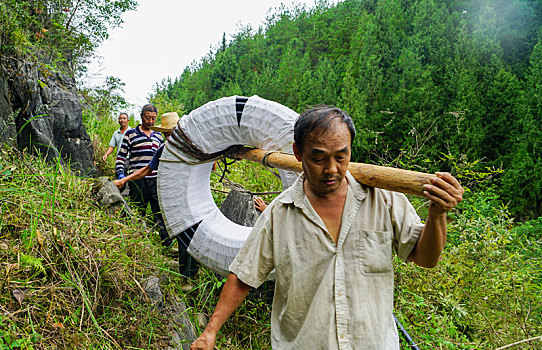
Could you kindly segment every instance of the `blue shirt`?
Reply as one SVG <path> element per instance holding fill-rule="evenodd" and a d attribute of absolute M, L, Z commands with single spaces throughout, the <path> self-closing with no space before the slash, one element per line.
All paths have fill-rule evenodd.
<path fill-rule="evenodd" d="M 154 171 L 156 171 L 158 168 L 161 156 L 164 148 L 164 144 L 162 144 L 158 149 L 152 159 L 148 165 Z"/>
<path fill-rule="evenodd" d="M 120 150 L 120 146 L 121 146 L 124 135 L 127 131 L 131 129 L 131 128 L 128 127 L 125 131 L 124 133 L 119 130 L 121 129 L 117 129 L 113 134 L 110 141 L 109 146 L 117 149 L 117 156 Z"/>

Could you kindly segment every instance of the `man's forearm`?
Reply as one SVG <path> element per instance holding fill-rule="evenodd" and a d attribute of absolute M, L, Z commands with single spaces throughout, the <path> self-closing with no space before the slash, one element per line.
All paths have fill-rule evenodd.
<path fill-rule="evenodd" d="M 108 156 L 113 152 L 114 148 L 111 146 L 109 146 L 105 153 L 103 157 L 103 158 L 105 162 L 105 158 L 106 160 Z"/>
<path fill-rule="evenodd" d="M 141 179 L 148 175 L 152 172 L 152 169 L 148 165 L 140 169 L 126 177 L 127 180 L 125 181 L 132 181 Z"/>
<path fill-rule="evenodd" d="M 214 312 L 209 321 L 204 331 L 196 341 L 192 344 L 191 349 L 213 349 L 217 333 L 222 326 L 229 317 L 242 302 L 247 295 L 251 287 L 243 282 L 234 274 L 230 273 L 221 293 Z"/>
<path fill-rule="evenodd" d="M 435 177 L 431 178 L 429 183 L 424 184 L 424 196 L 431 200 L 428 213 L 428 218 L 425 226 L 412 253 L 410 254 L 409 259 L 419 265 L 425 267 L 434 267 L 437 265 L 445 244 L 447 235 L 447 227 L 446 212 L 454 208 L 457 204 L 461 202 L 464 190 L 455 177 L 448 173 L 444 172 L 437 172 Z"/>
<path fill-rule="evenodd" d="M 132 181 L 141 179 L 148 175 L 152 172 L 152 169 L 147 165 L 146 167 L 142 168 L 131 174 L 121 179 L 114 180 L 114 184 L 120 189 L 129 181 Z"/>
<path fill-rule="evenodd" d="M 410 256 L 410 260 L 423 267 L 433 268 L 437 265 L 441 254 L 445 246 L 447 235 L 447 230 L 446 213 L 439 212 L 438 214 L 434 215 L 430 208 L 428 218 L 419 238 L 414 250 Z"/>

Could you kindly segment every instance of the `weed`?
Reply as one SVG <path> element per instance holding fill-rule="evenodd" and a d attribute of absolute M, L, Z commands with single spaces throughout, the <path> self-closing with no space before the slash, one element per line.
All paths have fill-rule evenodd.
<path fill-rule="evenodd" d="M 77 178 L 58 164 L 47 164 L 39 158 L 12 150 L 1 150 L 0 162 L 3 169 L 11 169 L 0 176 L 0 205 L 2 216 L 0 223 L 0 256 L 2 276 L 0 283 L 0 311 L 0 347 L 20 349 L 42 348 L 47 349 L 100 348 L 163 348 L 170 340 L 167 313 L 158 311 L 144 296 L 139 282 L 152 275 L 159 276 L 169 273 L 159 247 L 152 244 L 147 236 L 151 233 L 141 229 L 138 219 L 132 220 L 106 213 L 89 199 L 93 194 L 94 180 Z M 169 278 L 176 284 L 176 275 L 172 274 Z"/>

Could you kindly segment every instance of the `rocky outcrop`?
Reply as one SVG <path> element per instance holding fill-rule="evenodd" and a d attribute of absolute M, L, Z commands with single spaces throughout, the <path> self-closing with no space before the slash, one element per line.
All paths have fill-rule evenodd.
<path fill-rule="evenodd" d="M 95 190 L 96 194 L 96 199 L 99 205 L 106 211 L 113 214 L 123 209 L 126 214 L 132 216 L 133 213 L 119 190 L 115 184 L 107 177 L 101 177 L 96 181 L 97 185 Z"/>
<path fill-rule="evenodd" d="M 0 72 L 0 144 L 7 144 L 12 146 L 16 146 L 16 136 L 15 119 L 13 114 L 13 110 L 10 101 L 10 96 L 8 84 L 1 71 Z"/>
<path fill-rule="evenodd" d="M 68 164 L 79 176 L 96 176 L 98 172 L 93 163 L 93 151 L 90 138 L 85 129 L 82 122 L 82 105 L 72 77 L 59 73 L 47 73 L 37 68 L 35 64 L 14 62 L 7 68 L 4 64 L 0 77 L 0 142 L 15 145 L 21 150 L 25 148 L 40 152 L 46 159 L 51 160 L 59 159 L 62 164 Z"/>

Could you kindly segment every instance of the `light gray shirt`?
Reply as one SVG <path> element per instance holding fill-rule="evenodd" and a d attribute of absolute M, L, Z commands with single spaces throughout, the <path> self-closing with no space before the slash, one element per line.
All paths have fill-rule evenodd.
<path fill-rule="evenodd" d="M 118 154 L 124 135 L 126 132 L 127 131 L 131 129 L 129 126 L 123 134 L 120 130 L 120 129 L 115 130 L 115 131 L 112 136 L 110 141 L 109 146 L 116 148 L 117 154 Z"/>
<path fill-rule="evenodd" d="M 393 318 L 393 276 L 392 253 L 394 249 L 400 259 L 406 261 L 417 241 L 423 227 L 417 214 L 407 198 L 402 194 L 361 185 L 347 172 L 348 190 L 337 244 L 333 241 L 323 221 L 318 215 L 304 193 L 302 176 L 287 190 L 277 197 L 261 215 L 247 241 L 229 268 L 245 283 L 255 288 L 262 284 L 270 272 L 275 269 L 276 281 L 271 320 L 271 341 L 274 349 L 365 349 L 384 350 L 399 349 L 398 333 Z"/>

